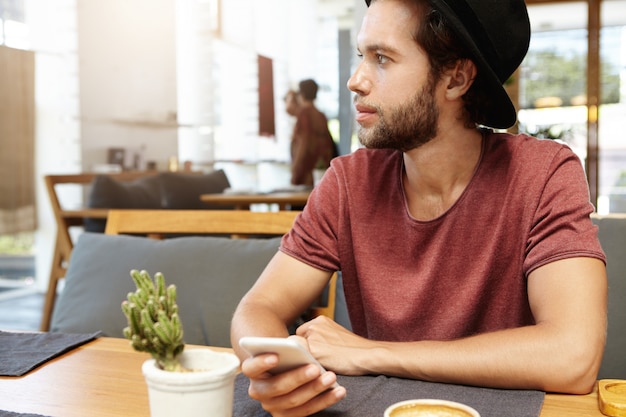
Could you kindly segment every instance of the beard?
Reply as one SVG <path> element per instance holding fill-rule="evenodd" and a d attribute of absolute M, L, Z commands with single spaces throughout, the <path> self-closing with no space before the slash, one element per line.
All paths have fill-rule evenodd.
<path fill-rule="evenodd" d="M 379 114 L 379 122 L 371 128 L 359 128 L 358 137 L 361 144 L 370 149 L 395 149 L 404 152 L 426 144 L 436 136 L 439 111 L 435 101 L 435 91 L 436 83 L 433 76 L 429 76 L 426 85 L 406 103 L 384 110 L 378 106 L 374 106 Z"/>

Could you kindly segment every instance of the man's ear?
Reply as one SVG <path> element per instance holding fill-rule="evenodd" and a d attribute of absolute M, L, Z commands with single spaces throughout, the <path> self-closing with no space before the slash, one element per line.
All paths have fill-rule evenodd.
<path fill-rule="evenodd" d="M 468 90 L 474 82 L 477 72 L 475 64 L 470 59 L 462 59 L 457 61 L 455 65 L 446 72 L 448 83 L 446 91 L 447 98 L 455 98 L 463 96 Z"/>

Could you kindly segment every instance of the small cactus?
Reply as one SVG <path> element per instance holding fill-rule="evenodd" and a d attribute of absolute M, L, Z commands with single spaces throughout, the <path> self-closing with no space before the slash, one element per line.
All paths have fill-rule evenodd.
<path fill-rule="evenodd" d="M 128 321 L 128 326 L 123 330 L 124 336 L 128 339 L 135 350 L 150 353 L 161 368 L 167 371 L 186 371 L 179 362 L 177 357 L 184 351 L 183 332 L 176 302 L 176 288 L 173 284 L 166 288 L 165 279 L 162 273 L 155 273 L 154 282 L 147 271 L 131 270 L 130 274 L 136 285 L 137 289 L 134 293 L 129 293 L 126 300 L 122 304 L 122 310 Z"/>

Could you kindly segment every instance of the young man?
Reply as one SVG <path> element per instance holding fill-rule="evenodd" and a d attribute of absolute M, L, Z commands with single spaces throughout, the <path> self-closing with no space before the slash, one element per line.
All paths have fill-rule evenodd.
<path fill-rule="evenodd" d="M 236 347 L 241 336 L 287 336 L 286 326 L 320 294 L 334 270 L 341 270 L 353 333 L 322 317 L 300 326 L 295 337 L 330 371 L 322 375 L 311 365 L 273 376 L 268 373 L 278 361 L 273 353 L 248 359 L 239 349 L 243 372 L 251 379 L 250 394 L 275 416 L 306 416 L 337 402 L 347 394 L 343 387 L 332 387 L 337 374 L 357 375 L 380 374 L 441 382 L 574 393 L 589 393 L 595 382 L 605 342 L 607 286 L 603 253 L 588 215 L 593 211 L 581 163 L 571 149 L 556 142 L 494 132 L 480 126 L 505 128 L 515 124 L 516 111 L 502 86 L 526 55 L 530 32 L 524 0 L 373 0 L 369 6 L 356 42 L 361 62 L 347 85 L 354 93 L 360 142 L 367 148 L 336 159 L 261 277 L 241 302 L 232 321 L 232 344 Z"/>

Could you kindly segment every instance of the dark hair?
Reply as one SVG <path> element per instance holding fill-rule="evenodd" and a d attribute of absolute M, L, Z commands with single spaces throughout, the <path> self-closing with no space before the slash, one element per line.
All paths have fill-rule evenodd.
<path fill-rule="evenodd" d="M 451 68 L 460 60 L 468 59 L 475 62 L 470 54 L 469 50 L 454 32 L 446 18 L 438 11 L 432 8 L 428 1 L 420 1 L 420 6 L 424 9 L 423 19 L 415 33 L 415 40 L 425 51 L 428 55 L 431 68 L 431 75 L 437 81 L 445 70 Z M 485 120 L 483 110 L 491 99 L 483 86 L 484 82 L 479 69 L 477 75 L 471 87 L 463 97 L 465 109 L 469 118 L 468 124 L 475 124 L 477 120 Z"/>
<path fill-rule="evenodd" d="M 299 82 L 299 91 L 302 96 L 305 100 L 312 101 L 316 99 L 318 88 L 318 84 L 312 79 L 307 79 Z"/>

